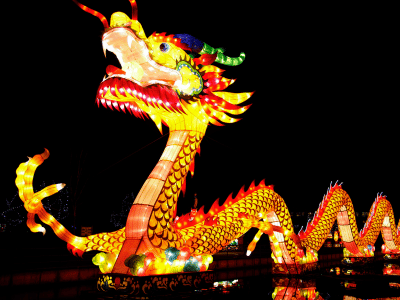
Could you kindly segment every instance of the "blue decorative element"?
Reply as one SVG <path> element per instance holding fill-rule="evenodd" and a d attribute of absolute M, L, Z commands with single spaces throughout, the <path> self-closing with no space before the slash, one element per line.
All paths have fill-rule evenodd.
<path fill-rule="evenodd" d="M 175 34 L 174 37 L 181 39 L 181 42 L 186 44 L 192 51 L 198 53 L 203 49 L 204 43 L 198 39 L 188 34 Z"/>
<path fill-rule="evenodd" d="M 165 250 L 166 259 L 170 262 L 172 263 L 175 259 L 176 260 L 180 253 L 180 249 L 179 251 L 178 249 L 173 247 L 170 247 Z"/>
<path fill-rule="evenodd" d="M 199 272 L 200 270 L 199 262 L 193 257 L 191 255 L 190 257 L 185 263 L 185 265 L 183 269 L 184 272 Z"/>

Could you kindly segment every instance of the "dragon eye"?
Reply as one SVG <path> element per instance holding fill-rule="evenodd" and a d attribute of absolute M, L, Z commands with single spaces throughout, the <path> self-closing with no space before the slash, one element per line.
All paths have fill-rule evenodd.
<path fill-rule="evenodd" d="M 160 46 L 160 50 L 165 53 L 169 51 L 170 46 L 166 43 L 161 43 Z"/>

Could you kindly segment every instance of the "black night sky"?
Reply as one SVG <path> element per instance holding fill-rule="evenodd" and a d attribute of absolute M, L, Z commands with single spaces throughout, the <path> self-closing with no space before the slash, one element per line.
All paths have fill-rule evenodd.
<path fill-rule="evenodd" d="M 225 77 L 238 79 L 227 91 L 237 92 L 256 91 L 247 103 L 253 103 L 240 122 L 220 127 L 210 125 L 201 146 L 201 155 L 196 157 L 194 178 L 188 178 L 186 198 L 180 197 L 178 214 L 186 213 L 193 203 L 193 194 L 197 193 L 200 206 L 205 204 L 205 212 L 217 198 L 225 200 L 230 193 L 236 194 L 244 184 L 247 188 L 254 179 L 257 185 L 263 178 L 283 197 L 290 211 L 315 211 L 331 181 L 339 180 L 352 199 L 356 211 L 369 211 L 377 193 L 384 192 L 393 206 L 396 219 L 400 216 L 398 121 L 397 117 L 398 83 L 395 79 L 399 68 L 397 40 L 390 8 L 361 7 L 309 7 L 284 3 L 278 5 L 255 1 L 247 1 L 237 5 L 230 1 L 195 2 L 181 1 L 142 1 L 138 0 L 138 18 L 148 36 L 155 32 L 188 33 L 214 47 L 224 47 L 226 55 L 234 57 L 243 52 L 247 55 L 244 63 L 236 67 L 221 66 Z M 71 1 L 51 1 L 52 7 L 41 0 L 24 4 L 23 13 L 4 29 L 7 47 L 3 59 L 7 67 L 2 81 L 3 111 L 3 198 L 10 198 L 16 194 L 15 169 L 29 156 L 41 153 L 45 147 L 50 150 L 50 157 L 37 171 L 34 183 L 55 181 L 66 183 L 70 193 L 79 195 L 77 213 L 79 225 L 95 225 L 95 232 L 109 229 L 111 211 L 116 211 L 125 195 L 138 192 L 158 160 L 166 144 L 167 136 L 162 137 L 154 123 L 95 105 L 95 94 L 109 64 L 118 65 L 116 57 L 110 52 L 104 57 L 101 44 L 102 24 L 97 18 L 83 11 Z M 110 18 L 112 12 L 122 11 L 130 15 L 129 0 L 98 1 L 86 0 L 82 3 Z"/>

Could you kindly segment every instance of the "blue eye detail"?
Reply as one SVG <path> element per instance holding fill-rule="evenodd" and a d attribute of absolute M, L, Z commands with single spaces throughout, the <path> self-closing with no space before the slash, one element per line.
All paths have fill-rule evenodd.
<path fill-rule="evenodd" d="M 165 43 L 161 43 L 160 46 L 160 50 L 165 53 L 169 51 L 170 47 L 169 44 Z"/>

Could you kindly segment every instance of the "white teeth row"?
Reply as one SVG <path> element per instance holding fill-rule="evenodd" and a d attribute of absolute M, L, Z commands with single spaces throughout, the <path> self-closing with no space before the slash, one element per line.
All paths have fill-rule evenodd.
<path fill-rule="evenodd" d="M 106 103 L 108 107 L 110 105 L 117 109 L 118 109 L 118 107 L 122 110 L 125 106 L 128 109 L 138 111 L 143 111 L 140 109 L 133 105 L 128 103 L 129 102 L 123 103 L 119 103 L 116 101 L 106 100 L 103 98 L 100 100 L 102 104 Z"/>

